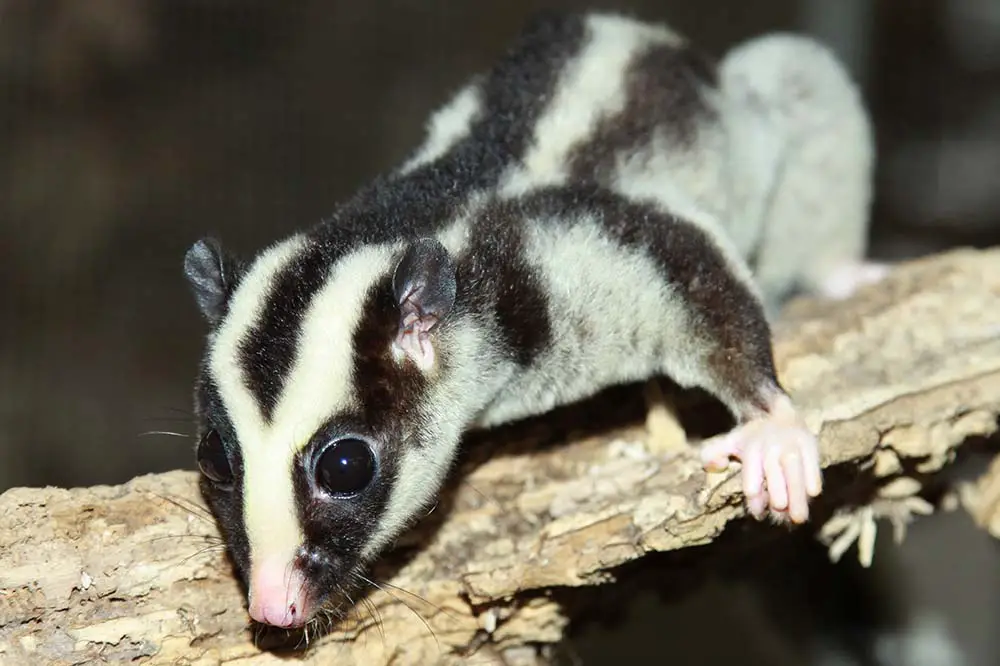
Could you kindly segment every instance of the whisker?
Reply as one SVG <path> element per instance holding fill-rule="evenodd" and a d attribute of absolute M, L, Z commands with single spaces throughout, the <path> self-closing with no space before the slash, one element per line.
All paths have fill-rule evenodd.
<path fill-rule="evenodd" d="M 311 621 L 315 629 L 315 635 L 318 637 L 327 637 L 333 633 L 338 623 L 346 619 L 346 617 L 340 610 L 340 605 L 335 606 L 331 606 L 330 601 L 338 597 L 336 593 L 328 597 L 324 603 L 317 610 Z M 335 639 L 339 644 L 343 639 Z M 338 584 L 336 592 L 340 591 L 340 587 Z"/>
<path fill-rule="evenodd" d="M 138 434 L 138 437 L 159 436 L 168 436 L 185 439 L 193 439 L 192 435 L 172 431 L 158 430 L 152 430 L 150 431 L 146 431 Z"/>
<path fill-rule="evenodd" d="M 333 611 L 328 608 L 324 607 L 320 609 L 320 614 L 325 622 L 326 623 L 323 629 L 323 634 L 328 634 L 333 630 L 335 619 Z M 319 622 L 320 618 L 318 615 L 315 621 Z"/>
<path fill-rule="evenodd" d="M 362 606 L 370 619 L 371 623 L 375 625 L 379 633 L 382 644 L 383 652 L 385 652 L 385 641 L 375 616 L 371 608 L 371 601 L 365 596 L 358 598 L 358 602 L 355 606 L 355 612 L 358 618 L 360 636 L 363 635 L 363 647 L 367 648 L 367 642 L 370 638 L 370 633 L 367 628 L 372 625 L 365 622 L 361 611 Z"/>
<path fill-rule="evenodd" d="M 190 408 L 185 409 L 174 407 L 159 407 L 156 409 L 161 409 L 165 411 L 174 412 L 180 414 L 190 414 Z"/>
<path fill-rule="evenodd" d="M 385 649 L 385 642 L 384 623 L 377 605 L 368 597 L 363 597 L 361 600 L 365 605 L 371 615 L 373 620 L 380 635 L 383 646 Z"/>
<path fill-rule="evenodd" d="M 185 499 L 181 499 L 170 497 L 157 493 L 151 493 L 155 496 L 173 505 L 191 515 L 210 523 L 214 524 L 214 517 L 208 508 L 195 502 Z"/>
<path fill-rule="evenodd" d="M 213 545 L 225 545 L 223 539 L 215 535 L 189 534 L 184 534 L 174 535 L 163 535 L 152 537 L 141 542 L 144 544 L 150 544 L 154 542 L 166 539 L 198 539 L 206 541 L 211 541 Z"/>
<path fill-rule="evenodd" d="M 356 620 L 359 628 L 363 626 L 363 621 L 360 612 L 358 608 L 364 597 L 360 597 L 357 601 L 351 596 L 350 591 L 352 588 L 342 585 L 338 586 L 339 591 L 348 601 L 348 616 L 353 611 L 356 616 Z"/>
<path fill-rule="evenodd" d="M 366 641 L 369 633 L 366 630 L 366 625 L 361 610 L 362 604 L 365 604 L 365 609 L 373 622 L 378 624 L 374 615 L 369 606 L 370 600 L 365 597 L 359 597 L 358 602 L 352 598 L 347 588 L 342 585 L 338 585 L 338 591 L 347 599 L 349 604 L 348 617 L 354 614 L 354 626 L 351 630 L 355 635 L 355 640 L 363 635 Z M 383 649 L 385 649 L 384 633 L 382 636 Z"/>
<path fill-rule="evenodd" d="M 352 609 L 357 614 L 358 630 L 363 630 L 364 624 L 360 609 L 362 605 L 367 612 L 378 632 L 384 648 L 385 648 L 385 636 L 384 632 L 383 621 L 376 605 L 371 599 L 366 596 L 362 596 L 356 601 L 351 597 L 347 590 L 341 587 L 341 592 L 348 600 Z"/>
<path fill-rule="evenodd" d="M 225 544 L 212 544 L 201 549 L 182 559 L 180 562 L 182 564 L 195 557 L 210 552 L 225 552 Z"/>
<path fill-rule="evenodd" d="M 304 643 L 305 647 L 308 648 L 310 644 L 309 626 L 312 622 L 307 622 L 303 627 L 302 633 L 301 637 L 299 641 L 296 645 L 296 649 L 300 649 Z"/>
<path fill-rule="evenodd" d="M 503 511 L 502 505 L 493 497 L 481 491 L 466 480 L 462 480 L 461 484 L 466 486 L 478 495 L 485 501 L 496 509 Z"/>
<path fill-rule="evenodd" d="M 403 600 L 371 579 L 356 571 L 352 571 L 352 575 L 382 591 L 403 605 L 415 615 L 427 629 L 437 645 L 439 652 L 441 648 L 440 642 L 435 632 L 426 619 L 417 611 Z M 412 594 L 395 586 L 391 586 L 397 589 Z M 434 605 L 422 599 L 421 600 L 432 606 Z"/>
<path fill-rule="evenodd" d="M 457 619 L 454 615 L 450 614 L 450 611 L 434 604 L 427 599 L 406 589 L 383 580 L 382 585 L 397 590 L 414 598 L 429 606 L 438 612 L 444 614 L 453 619 Z"/>
<path fill-rule="evenodd" d="M 149 416 L 141 417 L 141 420 L 149 422 L 183 423 L 189 426 L 194 422 L 194 415 L 188 412 L 186 416 Z"/>

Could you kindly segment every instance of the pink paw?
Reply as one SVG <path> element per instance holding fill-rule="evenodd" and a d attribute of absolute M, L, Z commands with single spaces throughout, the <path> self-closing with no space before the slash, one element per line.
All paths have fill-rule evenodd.
<path fill-rule="evenodd" d="M 728 467 L 730 458 L 741 460 L 743 488 L 750 513 L 759 520 L 769 513 L 776 519 L 802 523 L 809 518 L 809 499 L 819 495 L 822 490 L 822 475 L 816 438 L 795 416 L 789 403 L 781 405 L 769 415 L 748 422 L 723 435 L 708 440 L 701 448 L 702 463 L 711 471 L 722 471 Z"/>
<path fill-rule="evenodd" d="M 819 290 L 822 296 L 830 299 L 839 300 L 848 298 L 865 286 L 879 282 L 890 272 L 890 265 L 881 263 L 865 261 L 842 265 L 826 276 L 820 285 Z"/>

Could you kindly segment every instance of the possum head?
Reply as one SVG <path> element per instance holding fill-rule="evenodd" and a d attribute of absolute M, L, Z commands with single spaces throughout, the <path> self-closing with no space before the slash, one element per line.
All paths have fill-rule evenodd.
<path fill-rule="evenodd" d="M 281 627 L 302 627 L 322 607 L 337 612 L 360 580 L 363 568 L 418 515 L 437 491 L 449 467 L 460 436 L 455 419 L 433 418 L 445 396 L 451 362 L 449 337 L 457 319 L 455 266 L 445 248 L 436 239 L 348 248 L 302 234 L 265 250 L 246 270 L 227 257 L 215 241 L 198 241 L 185 256 L 185 272 L 200 310 L 211 328 L 195 391 L 200 434 L 197 452 L 203 491 L 223 531 L 233 559 L 248 588 L 249 613 L 258 622 Z"/>

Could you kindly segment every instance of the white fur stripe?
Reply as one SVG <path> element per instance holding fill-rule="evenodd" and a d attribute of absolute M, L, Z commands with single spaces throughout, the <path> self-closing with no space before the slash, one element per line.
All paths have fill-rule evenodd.
<path fill-rule="evenodd" d="M 664 28 L 640 24 L 633 20 L 614 15 L 592 15 L 586 21 L 591 36 L 581 54 L 570 63 L 561 78 L 551 102 L 535 128 L 532 145 L 523 160 L 523 165 L 506 175 L 502 190 L 505 195 L 521 194 L 535 187 L 562 184 L 567 177 L 568 155 L 574 147 L 591 136 L 602 118 L 621 111 L 627 102 L 624 77 L 632 59 L 651 44 L 681 44 L 681 39 Z"/>
<path fill-rule="evenodd" d="M 460 91 L 448 104 L 433 114 L 428 122 L 427 137 L 416 153 L 401 167 L 400 172 L 405 173 L 439 158 L 468 134 L 482 107 L 481 96 L 478 86 L 468 86 Z"/>
<path fill-rule="evenodd" d="M 257 324 L 267 304 L 267 299 L 275 278 L 305 247 L 305 238 L 297 235 L 262 252 L 244 276 L 239 287 L 230 299 L 227 315 L 211 340 L 209 365 L 223 401 L 241 439 L 244 433 L 258 433 L 263 429 L 264 419 L 254 395 L 245 387 L 239 347 L 245 333 Z"/>
<path fill-rule="evenodd" d="M 272 437 L 283 441 L 294 442 L 297 450 L 335 413 L 355 403 L 352 378 L 354 358 L 353 336 L 361 318 L 364 301 L 373 283 L 391 270 L 391 258 L 397 248 L 383 245 L 363 247 L 339 260 L 323 287 L 315 296 L 301 324 L 297 358 L 278 403 L 272 428 Z"/>
<path fill-rule="evenodd" d="M 354 403 L 353 378 L 354 349 L 353 336 L 361 317 L 364 300 L 374 282 L 390 270 L 394 247 L 386 246 L 365 247 L 340 259 L 311 301 L 301 323 L 296 356 L 275 409 L 270 425 L 266 423 L 258 403 L 244 384 L 239 347 L 243 335 L 257 323 L 264 308 L 275 276 L 304 250 L 306 241 L 300 235 L 264 252 L 252 267 L 230 303 L 230 312 L 212 344 L 210 366 L 240 443 L 244 468 L 244 519 L 252 563 L 268 560 L 292 561 L 304 538 L 297 512 L 292 473 L 293 458 L 328 419 Z"/>
<path fill-rule="evenodd" d="M 301 324 L 296 359 L 287 378 L 269 428 L 242 435 L 245 475 L 244 514 L 252 561 L 275 558 L 291 562 L 304 539 L 295 509 L 296 501 L 292 476 L 292 464 L 295 454 L 304 447 L 328 419 L 355 403 L 352 377 L 354 358 L 353 336 L 361 317 L 364 300 L 374 281 L 389 272 L 392 249 L 386 246 L 365 247 L 344 257 L 337 263 L 321 289 L 314 296 Z"/>
<path fill-rule="evenodd" d="M 279 449 L 269 445 L 268 432 L 262 412 L 251 391 L 245 386 L 239 347 L 245 333 L 256 325 L 267 303 L 269 293 L 275 278 L 307 245 L 303 236 L 295 236 L 262 253 L 247 273 L 230 301 L 228 314 L 212 341 L 210 356 L 210 369 L 240 444 L 245 472 L 244 514 L 251 546 L 251 557 L 256 560 L 259 543 L 298 543 L 301 539 L 290 489 L 290 478 L 287 472 L 290 459 L 287 448 Z M 263 469 L 276 476 L 283 476 L 287 481 L 273 488 L 259 483 L 257 479 Z"/>

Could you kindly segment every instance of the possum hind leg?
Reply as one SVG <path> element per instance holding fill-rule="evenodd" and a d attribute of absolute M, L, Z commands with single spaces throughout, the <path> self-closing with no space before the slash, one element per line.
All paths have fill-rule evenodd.
<path fill-rule="evenodd" d="M 859 89 L 829 49 L 808 37 L 778 34 L 751 39 L 727 52 L 720 68 L 721 85 L 737 119 L 753 119 L 782 145 L 779 173 L 772 187 L 757 251 L 756 278 L 766 295 L 784 296 L 799 289 L 828 298 L 846 298 L 867 284 L 880 281 L 889 267 L 865 260 L 873 183 L 874 145 L 871 124 Z M 754 142 L 757 133 L 742 133 L 733 140 Z"/>
<path fill-rule="evenodd" d="M 884 263 L 869 261 L 854 261 L 844 263 L 831 270 L 816 282 L 813 286 L 813 291 L 826 298 L 836 300 L 848 298 L 861 289 L 869 285 L 880 282 L 890 271 L 890 266 Z"/>

